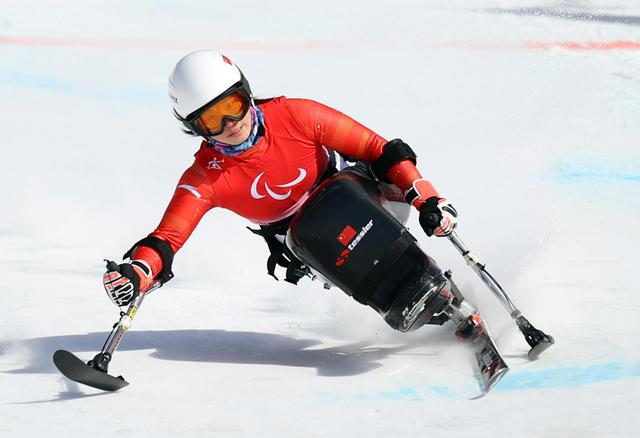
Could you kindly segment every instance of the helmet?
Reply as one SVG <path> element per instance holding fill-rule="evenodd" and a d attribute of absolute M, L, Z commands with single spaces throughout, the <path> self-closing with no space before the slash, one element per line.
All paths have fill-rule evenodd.
<path fill-rule="evenodd" d="M 183 125 L 183 130 L 191 135 L 203 135 L 198 129 L 194 121 L 202 112 L 232 91 L 239 90 L 251 101 L 251 92 L 249 84 L 238 67 L 226 56 L 211 50 L 200 50 L 188 54 L 178 61 L 169 77 L 168 89 L 175 116 Z"/>

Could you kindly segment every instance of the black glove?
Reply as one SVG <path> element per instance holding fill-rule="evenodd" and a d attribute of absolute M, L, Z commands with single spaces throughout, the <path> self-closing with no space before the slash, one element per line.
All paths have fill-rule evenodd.
<path fill-rule="evenodd" d="M 449 201 L 444 198 L 439 198 L 434 196 L 427 199 L 420 208 L 419 222 L 425 233 L 429 236 L 435 235 L 439 237 L 443 237 L 448 235 L 456 228 L 458 214 L 455 208 L 451 205 Z"/>

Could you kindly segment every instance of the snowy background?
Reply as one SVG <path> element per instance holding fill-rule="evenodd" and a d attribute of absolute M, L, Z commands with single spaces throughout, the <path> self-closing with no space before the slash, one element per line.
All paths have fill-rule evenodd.
<path fill-rule="evenodd" d="M 1 185 L 0 258 L 0 436 L 147 435 L 151 436 L 310 437 L 411 435 L 549 437 L 638 436 L 640 301 L 637 276 L 640 222 L 640 7 L 635 1 L 296 1 L 50 1 L 2 0 L 0 10 Z M 119 393 L 105 393 L 69 382 L 55 371 L 50 354 L 63 347 L 88 360 L 99 350 L 118 313 L 102 290 L 103 258 L 116 258 L 157 225 L 182 170 L 190 164 L 199 141 L 181 134 L 171 112 L 165 86 L 170 69 L 185 53 L 202 47 L 221 50 L 240 65 L 257 95 L 313 98 L 343 111 L 388 138 L 401 137 L 418 151 L 420 169 L 461 212 L 459 232 L 534 324 L 556 337 L 557 344 L 534 363 L 525 360 L 526 344 L 506 313 L 463 262 L 449 242 L 421 235 L 414 215 L 409 223 L 424 249 L 455 276 L 466 295 L 480 307 L 511 370 L 487 398 L 480 399 L 469 352 L 451 336 L 451 327 L 426 327 L 408 336 L 391 331 L 377 314 L 340 293 L 307 280 L 297 287 L 273 280 L 265 274 L 266 245 L 245 229 L 246 221 L 222 210 L 209 213 L 175 260 L 176 279 L 149 296 L 111 364 L 111 372 L 133 383 Z"/>

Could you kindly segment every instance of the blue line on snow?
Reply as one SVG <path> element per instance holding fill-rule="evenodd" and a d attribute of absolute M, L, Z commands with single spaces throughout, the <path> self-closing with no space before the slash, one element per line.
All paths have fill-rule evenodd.
<path fill-rule="evenodd" d="M 25 73 L 16 73 L 4 72 L 0 74 L 0 83 L 8 85 L 14 85 L 32 88 L 38 88 L 67 93 L 75 91 L 75 88 L 72 83 L 63 81 L 49 77 L 36 75 Z"/>
<path fill-rule="evenodd" d="M 169 101 L 163 86 L 153 86 L 146 84 L 132 84 L 128 83 L 115 85 L 101 82 L 99 87 L 89 83 L 80 84 L 51 77 L 21 72 L 0 72 L 0 85 L 16 86 L 20 87 L 41 89 L 68 94 L 74 94 L 94 98 L 102 101 L 113 100 L 138 104 L 149 103 L 166 105 Z"/>
<path fill-rule="evenodd" d="M 610 363 L 526 371 L 511 370 L 495 387 L 492 391 L 508 392 L 539 389 L 570 389 L 598 383 L 640 377 L 640 362 L 633 362 L 629 363 Z M 426 402 L 430 400 L 441 398 L 449 399 L 468 398 L 470 395 L 467 390 L 455 390 L 446 386 L 426 385 L 417 385 L 398 388 L 397 390 L 369 392 L 347 395 L 326 394 L 322 397 L 326 402 L 333 403 L 343 401 L 381 401 L 379 400 Z"/>
<path fill-rule="evenodd" d="M 396 391 L 391 391 L 378 393 L 366 394 L 361 394 L 355 397 L 356 399 L 361 400 L 374 400 L 378 399 L 397 400 L 422 401 L 425 401 L 425 397 L 419 392 L 415 388 L 406 387 L 400 389 Z"/>
<path fill-rule="evenodd" d="M 554 170 L 551 179 L 557 182 L 565 183 L 586 182 L 632 182 L 630 183 L 640 182 L 640 169 L 630 165 L 626 165 L 609 163 L 604 162 L 600 163 L 583 163 L 576 161 L 568 161 L 557 165 Z"/>
<path fill-rule="evenodd" d="M 607 363 L 595 365 L 557 368 L 543 370 L 514 372 L 508 374 L 496 385 L 495 390 L 504 391 L 513 391 L 531 389 L 574 388 L 606 381 L 619 380 L 629 378 L 640 377 L 640 363 Z"/>

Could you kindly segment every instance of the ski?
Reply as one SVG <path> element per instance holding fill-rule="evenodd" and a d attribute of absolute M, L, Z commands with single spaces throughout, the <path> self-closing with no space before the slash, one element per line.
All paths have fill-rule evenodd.
<path fill-rule="evenodd" d="M 488 393 L 504 375 L 508 372 L 509 368 L 499 353 L 494 343 L 489 335 L 485 332 L 482 339 L 477 340 L 478 344 L 475 356 L 478 367 L 483 394 Z"/>
<path fill-rule="evenodd" d="M 84 362 L 72 353 L 65 350 L 57 350 L 53 356 L 53 362 L 61 373 L 66 377 L 73 381 L 106 391 L 116 391 L 128 385 L 122 376 L 116 377 L 110 375 Z"/>
<path fill-rule="evenodd" d="M 162 286 L 162 282 L 158 280 L 143 292 L 138 295 L 130 304 L 126 312 L 121 311 L 119 320 L 114 325 L 99 353 L 90 361 L 86 363 L 70 352 L 65 350 L 57 350 L 52 357 L 55 365 L 62 374 L 73 381 L 106 391 L 116 391 L 128 385 L 122 376 L 116 377 L 108 374 L 108 366 L 115 352 L 124 336 L 130 327 L 133 319 L 137 313 L 146 295 Z M 116 262 L 107 261 L 107 270 Z"/>
<path fill-rule="evenodd" d="M 467 303 L 463 302 L 450 314 L 453 321 L 460 321 L 455 332 L 456 337 L 471 343 L 473 348 L 482 392 L 482 396 L 486 395 L 509 370 L 508 366 L 500 354 L 488 330 L 485 322 L 475 309 Z M 465 314 L 470 315 L 463 318 Z"/>

